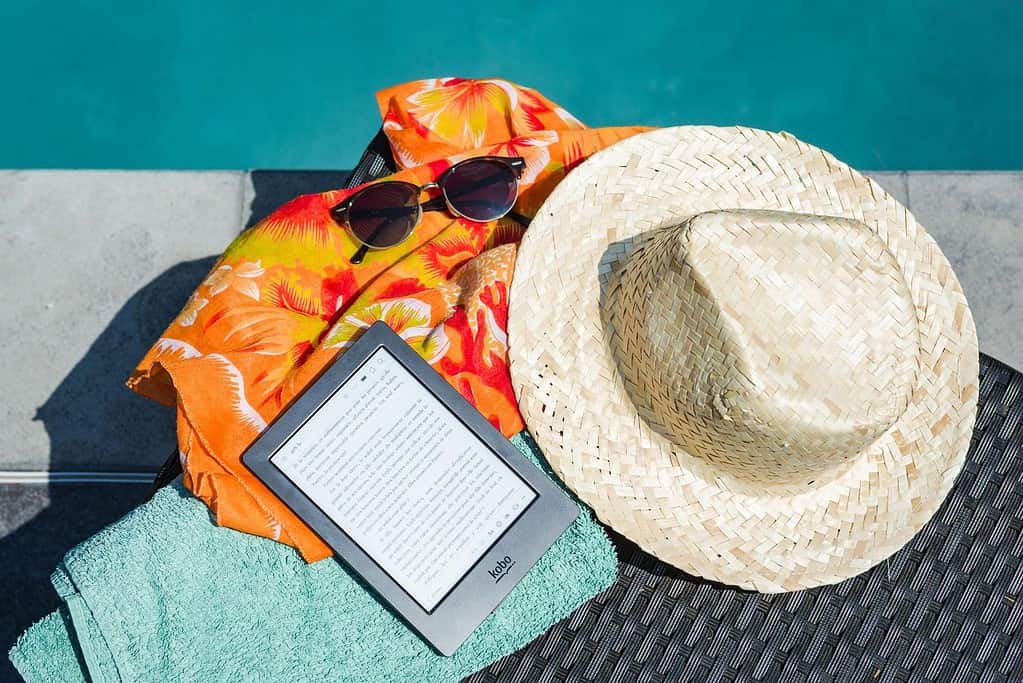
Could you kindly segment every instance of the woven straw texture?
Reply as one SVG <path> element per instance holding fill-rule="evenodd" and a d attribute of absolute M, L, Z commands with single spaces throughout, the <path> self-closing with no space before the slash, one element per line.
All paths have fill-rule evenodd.
<path fill-rule="evenodd" d="M 526 422 L 558 474 L 610 526 L 650 553 L 693 575 L 764 592 L 797 590 L 841 581 L 871 568 L 905 544 L 936 511 L 962 465 L 975 415 L 978 361 L 975 329 L 961 288 L 939 248 L 907 210 L 876 184 L 821 150 L 785 135 L 743 128 L 678 127 L 630 137 L 582 163 L 550 195 L 521 243 L 510 298 L 509 343 L 513 381 Z"/>
<path fill-rule="evenodd" d="M 616 583 L 528 646 L 467 679 L 473 683 L 556 681 L 615 681 L 619 682 L 702 681 L 836 682 L 857 681 L 978 681 L 1002 683 L 1023 679 L 1023 375 L 987 357 L 981 357 L 978 417 L 964 468 L 937 514 L 902 550 L 867 573 L 835 585 L 782 595 L 768 595 L 742 591 L 694 578 L 660 562 L 624 540 L 619 539 L 620 570 Z"/>
<path fill-rule="evenodd" d="M 631 256 L 611 280 L 602 309 L 610 346 L 634 406 L 645 422 L 676 444 L 754 489 L 797 495 L 806 492 L 808 484 L 855 457 L 890 428 L 906 408 L 916 380 L 920 341 L 912 299 L 895 261 L 874 232 L 858 221 L 778 212 L 705 212 L 678 226 L 663 229 L 636 243 Z"/>

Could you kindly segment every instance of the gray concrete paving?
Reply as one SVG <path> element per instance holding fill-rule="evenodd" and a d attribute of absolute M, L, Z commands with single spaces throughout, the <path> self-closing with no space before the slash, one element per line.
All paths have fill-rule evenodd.
<path fill-rule="evenodd" d="M 140 399 L 123 387 L 123 380 L 212 264 L 212 260 L 241 228 L 246 173 L 8 171 L 0 173 L 0 270 L 4 286 L 0 290 L 0 346 L 3 350 L 3 428 L 0 432 L 0 469 L 96 469 L 151 470 L 168 454 L 173 412 Z"/>
<path fill-rule="evenodd" d="M 904 205 L 908 206 L 909 199 L 908 190 L 908 181 L 906 172 L 874 172 L 869 174 L 882 185 L 885 189 L 888 192 Z"/>
<path fill-rule="evenodd" d="M 980 347 L 982 351 L 1016 368 L 1023 368 L 1023 335 L 1019 332 L 1023 323 L 1023 173 L 950 173 L 914 172 L 907 175 L 908 207 L 935 239 L 951 263 L 964 288 L 976 322 Z"/>
<path fill-rule="evenodd" d="M 327 191 L 343 187 L 349 173 L 348 171 L 276 171 L 256 170 L 246 174 L 243 195 L 243 226 L 248 227 L 256 223 L 282 204 L 299 195 Z"/>
<path fill-rule="evenodd" d="M 0 470 L 98 470 L 147 471 L 155 469 L 173 446 L 172 413 L 123 389 L 122 380 L 209 269 L 213 259 L 243 226 L 248 226 L 294 195 L 337 187 L 344 183 L 345 172 L 128 172 L 0 171 L 0 265 L 6 286 L 0 289 L 0 343 L 6 354 L 0 369 L 3 384 Z M 983 350 L 1010 364 L 1023 368 L 1023 339 L 1015 333 L 1023 311 L 1023 294 L 1018 286 L 1023 267 L 1023 173 L 877 173 L 878 181 L 907 205 L 930 230 L 953 263 L 974 309 Z"/>

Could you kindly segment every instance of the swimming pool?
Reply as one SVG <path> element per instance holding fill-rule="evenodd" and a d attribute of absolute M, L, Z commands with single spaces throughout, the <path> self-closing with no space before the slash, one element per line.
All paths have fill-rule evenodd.
<path fill-rule="evenodd" d="M 1023 167 L 1023 46 L 1023 1 L 850 3 L 780 1 L 614 2 L 556 3 L 525 0 L 512 3 L 321 2 L 314 12 L 299 3 L 222 1 L 56 3 L 6 2 L 0 9 L 0 53 L 5 67 L 0 118 L 0 167 L 193 168 L 334 168 L 351 166 L 380 123 L 372 93 L 379 88 L 411 79 L 438 76 L 498 76 L 536 88 L 590 125 L 706 123 L 737 123 L 790 131 L 865 169 L 1015 169 Z"/>

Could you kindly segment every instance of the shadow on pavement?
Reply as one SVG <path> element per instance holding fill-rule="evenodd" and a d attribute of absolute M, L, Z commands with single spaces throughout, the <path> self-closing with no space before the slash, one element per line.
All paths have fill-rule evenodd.
<path fill-rule="evenodd" d="M 250 227 L 264 218 L 279 206 L 300 195 L 327 191 L 342 188 L 350 173 L 349 171 L 256 171 L 249 173 L 254 193 L 250 208 L 250 216 L 245 227 Z"/>
<path fill-rule="evenodd" d="M 141 462 L 136 471 L 150 471 L 175 449 L 174 411 L 131 393 L 123 381 L 184 304 L 191 292 L 213 267 L 215 256 L 180 263 L 161 274 L 128 299 L 82 358 L 37 411 L 35 418 L 43 422 L 51 443 L 50 472 L 81 470 L 81 462 Z M 30 625 L 58 607 L 60 602 L 48 579 L 67 551 L 133 509 L 149 496 L 149 484 L 50 483 L 0 485 L 0 533 L 14 529 L 0 540 L 0 595 L 4 595 L 4 607 L 0 612 L 0 681 L 20 680 L 5 654 L 19 636 Z M 298 195 L 343 187 L 349 172 L 255 171 L 250 175 L 254 192 L 246 227 L 253 225 L 282 204 Z M 33 509 L 41 512 L 23 522 Z M 83 460 L 83 451 L 96 454 Z"/>
<path fill-rule="evenodd" d="M 83 450 L 96 454 L 88 462 L 132 462 L 134 455 L 149 451 L 165 456 L 174 450 L 174 410 L 132 394 L 123 384 L 134 366 L 182 306 L 194 287 L 210 271 L 214 256 L 178 264 L 148 283 L 124 304 L 82 358 L 38 410 L 35 418 L 43 422 L 51 444 L 49 470 L 55 472 L 81 469 Z M 0 487 L 0 531 L 17 527 L 0 540 L 0 556 L 4 562 L 0 575 L 0 595 L 4 595 L 4 609 L 0 610 L 0 680 L 19 680 L 5 653 L 23 630 L 60 604 L 48 578 L 68 550 L 144 501 L 149 492 L 148 484 L 51 483 L 47 484 L 11 484 Z M 27 510 L 41 508 L 39 513 L 18 527 Z M 135 471 L 152 470 L 146 464 Z M 154 462 L 153 456 L 140 462 Z"/>

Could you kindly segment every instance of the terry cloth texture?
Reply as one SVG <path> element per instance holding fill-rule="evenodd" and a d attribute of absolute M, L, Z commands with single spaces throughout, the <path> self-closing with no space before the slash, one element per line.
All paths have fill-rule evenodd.
<path fill-rule="evenodd" d="M 515 248 L 526 227 L 513 217 L 479 224 L 442 211 L 427 211 L 409 239 L 393 248 L 371 251 L 358 266 L 349 261 L 360 245 L 331 217 L 330 210 L 362 187 L 297 197 L 237 238 L 136 369 L 128 386 L 147 396 L 178 407 L 178 438 L 185 487 L 209 505 L 217 524 L 294 545 L 309 562 L 330 556 L 329 548 L 240 463 L 240 456 L 268 423 L 374 321 L 384 320 L 507 437 L 523 429 L 507 367 L 507 311 Z M 415 81 L 378 93 L 384 131 L 401 171 L 387 178 L 421 185 L 433 181 L 456 161 L 479 155 L 522 156 L 526 164 L 514 213 L 531 218 L 550 191 L 570 169 L 591 154 L 644 129 L 637 127 L 590 129 L 536 91 L 498 79 L 473 80 L 452 78 Z"/>
<path fill-rule="evenodd" d="M 212 525 L 207 509 L 177 483 L 160 490 L 152 500 L 69 552 L 52 579 L 66 606 L 32 626 L 10 651 L 11 661 L 27 681 L 259 680 L 418 681 L 454 681 L 522 647 L 615 580 L 617 561 L 612 544 L 586 508 L 508 596 L 451 658 L 439 655 L 384 606 L 364 584 L 338 561 L 308 564 L 291 548 L 260 537 L 239 533 Z M 550 475 L 532 439 L 526 433 L 513 437 L 512 442 Z"/>

